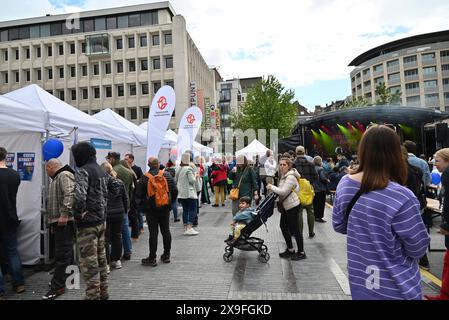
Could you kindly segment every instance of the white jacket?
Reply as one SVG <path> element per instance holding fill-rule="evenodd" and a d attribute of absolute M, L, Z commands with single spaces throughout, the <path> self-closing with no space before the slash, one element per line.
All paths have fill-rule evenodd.
<path fill-rule="evenodd" d="M 269 157 L 265 162 L 264 166 L 266 174 L 266 176 L 273 177 L 275 174 L 277 170 L 277 164 L 273 157 Z"/>
<path fill-rule="evenodd" d="M 300 177 L 299 173 L 294 169 L 292 169 L 283 176 L 281 178 L 279 182 L 279 187 L 273 186 L 272 191 L 280 196 L 279 202 L 283 200 L 283 206 L 287 211 L 299 205 L 300 203 L 297 194 L 299 190 L 298 178 Z"/>

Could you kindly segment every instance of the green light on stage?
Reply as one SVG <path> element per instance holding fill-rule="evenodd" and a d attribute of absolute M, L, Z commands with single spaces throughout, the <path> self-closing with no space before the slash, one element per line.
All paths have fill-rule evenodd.
<path fill-rule="evenodd" d="M 399 124 L 398 125 L 401 129 L 405 137 L 411 138 L 412 140 L 416 140 L 417 134 L 415 133 L 417 133 L 415 129 L 411 127 L 405 125 Z"/>
<path fill-rule="evenodd" d="M 331 137 L 322 130 L 320 128 L 319 132 L 320 131 L 322 142 L 323 147 L 325 148 L 326 152 L 331 153 L 332 153 L 335 148 L 336 144 Z"/>
<path fill-rule="evenodd" d="M 339 124 L 337 124 L 337 125 L 339 129 L 343 134 L 345 136 L 347 140 L 350 140 L 352 138 L 351 135 L 350 131 L 346 128 L 343 126 Z"/>

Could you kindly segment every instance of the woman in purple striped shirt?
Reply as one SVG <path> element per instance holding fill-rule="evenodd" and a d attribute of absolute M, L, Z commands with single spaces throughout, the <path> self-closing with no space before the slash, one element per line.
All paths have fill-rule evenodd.
<path fill-rule="evenodd" d="M 342 178 L 337 188 L 333 212 L 333 230 L 347 235 L 347 249 L 349 280 L 353 300 L 418 300 L 422 299 L 421 277 L 417 260 L 425 254 L 430 239 L 420 215 L 420 205 L 414 194 L 404 186 L 407 178 L 407 168 L 402 158 L 399 137 L 394 130 L 382 125 L 374 125 L 365 132 L 359 144 L 358 157 L 360 164 L 355 172 Z M 356 201 L 351 210 L 347 210 L 350 203 Z M 356 200 L 355 195 L 360 191 L 360 197 Z"/>

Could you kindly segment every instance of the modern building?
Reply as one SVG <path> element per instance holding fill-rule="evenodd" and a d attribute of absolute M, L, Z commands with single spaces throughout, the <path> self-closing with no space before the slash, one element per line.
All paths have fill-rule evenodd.
<path fill-rule="evenodd" d="M 183 16 L 176 14 L 169 2 L 160 2 L 147 4 L 83 12 L 73 15 L 67 14 L 10 21 L 0 22 L 0 95 L 34 83 L 68 103 L 89 114 L 94 114 L 105 108 L 110 108 L 130 120 L 138 124 L 148 118 L 150 105 L 155 93 L 163 84 L 174 87 L 176 94 L 176 109 L 170 125 L 171 129 L 176 129 L 185 110 L 198 101 L 191 96 L 207 98 L 215 103 L 216 99 L 215 70 L 210 69 L 186 29 L 186 22 Z"/>
<path fill-rule="evenodd" d="M 370 50 L 356 57 L 349 65 L 355 67 L 351 74 L 352 97 L 366 97 L 370 103 L 375 103 L 377 98 L 375 91 L 377 84 L 384 82 L 392 94 L 398 90 L 402 93 L 401 104 L 408 106 L 423 106 L 438 109 L 442 111 L 449 111 L 449 30 L 439 32 L 424 34 L 406 38 L 385 44 Z"/>

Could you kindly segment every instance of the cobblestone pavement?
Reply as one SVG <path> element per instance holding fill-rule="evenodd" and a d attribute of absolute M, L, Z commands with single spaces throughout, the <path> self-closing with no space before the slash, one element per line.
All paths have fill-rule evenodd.
<path fill-rule="evenodd" d="M 231 220 L 230 204 L 228 201 L 225 208 L 215 208 L 205 204 L 200 210 L 198 236 L 184 236 L 182 223 L 174 223 L 171 217 L 172 249 L 171 263 L 165 264 L 159 263 L 157 267 L 145 267 L 140 264 L 140 260 L 148 255 L 148 230 L 135 242 L 131 261 L 123 261 L 123 269 L 112 270 L 109 279 L 109 291 L 111 299 L 124 300 L 169 300 L 173 299 L 192 300 L 216 299 L 227 300 L 255 299 L 260 300 L 351 300 L 347 278 L 345 236 L 336 233 L 332 230 L 331 209 L 326 207 L 325 218 L 327 223 L 317 223 L 315 227 L 316 238 L 310 239 L 306 236 L 304 240 L 307 259 L 300 261 L 281 260 L 277 254 L 285 250 L 285 243 L 279 228 L 279 215 L 277 211 L 267 223 L 268 230 L 263 226 L 252 235 L 265 240 L 271 258 L 268 263 L 259 262 L 257 252 L 247 252 L 236 250 L 230 263 L 224 262 L 223 257 L 225 245 L 224 240 L 230 232 L 229 224 Z M 7 291 L 7 299 L 33 300 L 38 299 L 46 293 L 51 275 L 47 272 L 34 272 L 27 270 L 26 293 L 19 295 Z M 84 284 L 81 279 L 81 289 L 68 291 L 57 299 L 66 300 L 79 300 L 84 298 Z M 436 265 L 442 261 L 442 253 L 431 253 L 431 262 Z M 424 292 L 432 294 L 436 291 L 423 282 Z M 162 240 L 160 234 L 158 256 L 162 253 Z M 433 246 L 442 246 L 436 240 Z M 435 275 L 441 275 L 439 270 Z"/>

